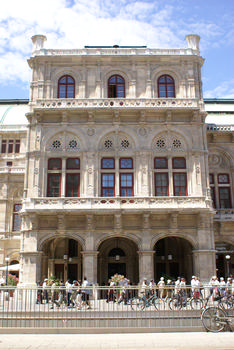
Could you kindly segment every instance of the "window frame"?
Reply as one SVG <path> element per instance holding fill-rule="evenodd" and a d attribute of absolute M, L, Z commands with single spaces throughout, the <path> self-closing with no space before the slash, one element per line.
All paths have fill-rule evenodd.
<path fill-rule="evenodd" d="M 65 188 L 66 197 L 70 198 L 79 197 L 80 197 L 80 173 L 75 172 L 74 174 L 74 172 L 70 173 L 72 172 L 67 172 L 66 175 L 66 190 Z M 78 177 L 77 188 L 78 188 L 77 192 L 77 196 L 71 195 L 73 196 L 68 196 L 68 179 L 67 181 L 68 176 L 75 176 L 77 175 Z"/>
<path fill-rule="evenodd" d="M 167 198 L 169 195 L 169 178 L 168 174 L 169 176 L 168 172 L 155 172 L 154 175 L 155 191 L 155 195 L 156 197 L 165 196 L 165 195 L 157 195 L 157 187 L 160 187 L 161 189 L 166 186 L 157 186 L 157 184 L 156 179 L 157 175 L 166 175 L 167 185 L 167 196 L 166 194 Z M 162 194 L 162 191 L 161 192 Z"/>
<path fill-rule="evenodd" d="M 61 197 L 61 184 L 62 176 L 61 171 L 59 174 L 58 172 L 56 173 L 52 172 L 54 173 L 48 173 L 47 180 L 47 197 L 53 198 L 57 198 Z M 50 182 L 49 178 L 53 176 L 57 176 L 58 175 L 59 177 L 59 188 L 58 186 L 59 191 L 58 196 L 53 196 L 55 195 L 51 196 L 49 195 L 50 185 L 49 187 Z M 56 187 L 51 187 L 54 188 Z M 54 195 L 54 190 L 53 193 Z"/>
<path fill-rule="evenodd" d="M 55 158 L 48 158 L 48 171 L 55 171 L 62 170 L 62 160 L 63 159 L 59 158 L 53 157 Z M 49 162 L 52 160 L 60 160 L 60 167 L 58 168 L 50 168 L 49 166 Z"/>
<path fill-rule="evenodd" d="M 159 170 L 164 170 L 168 169 L 168 158 L 166 157 L 154 157 L 154 169 Z M 166 167 L 156 167 L 156 160 L 158 159 L 162 160 L 160 159 L 166 160 Z"/>
<path fill-rule="evenodd" d="M 119 170 L 126 170 L 130 169 L 130 170 L 134 168 L 133 163 L 133 158 L 131 157 L 120 157 L 119 160 Z M 131 167 L 122 167 L 121 165 L 121 161 L 124 160 L 130 160 L 131 162 Z"/>
<path fill-rule="evenodd" d="M 172 160 L 172 169 L 175 170 L 187 169 L 186 158 L 184 157 L 173 157 Z M 176 167 L 174 163 L 176 162 L 174 161 L 179 159 L 183 159 L 185 163 L 185 166 L 181 167 Z"/>
<path fill-rule="evenodd" d="M 131 172 L 120 172 L 119 175 L 119 189 L 120 197 L 133 197 L 134 195 L 134 174 Z M 131 176 L 131 180 L 132 184 L 131 186 L 123 186 L 122 183 L 123 179 L 122 181 L 122 176 L 124 176 L 125 175 L 129 175 Z M 131 189 L 131 195 L 122 195 L 122 190 L 124 190 L 125 188 L 126 190 Z"/>
<path fill-rule="evenodd" d="M 101 169 L 108 170 L 108 169 L 110 170 L 114 170 L 115 168 L 115 158 L 113 157 L 102 157 L 101 160 Z M 103 165 L 103 161 L 105 160 L 113 160 L 113 167 L 109 168 L 111 167 L 104 167 Z"/>
<path fill-rule="evenodd" d="M 187 172 L 173 172 L 173 194 L 175 197 L 188 196 L 187 187 Z M 177 187 L 179 187 L 175 185 L 175 176 L 177 175 L 184 175 L 185 177 L 185 194 L 183 195 L 179 194 L 181 195 L 176 195 L 175 192 L 175 188 Z M 178 188 L 182 188 L 182 186 L 179 186 L 180 187 Z"/>
<path fill-rule="evenodd" d="M 80 170 L 80 158 L 78 157 L 70 157 L 66 159 L 66 170 L 70 170 L 70 171 L 74 170 L 75 171 Z M 73 160 L 76 159 L 79 161 L 79 164 L 77 168 L 72 168 L 68 167 L 68 162 L 69 160 Z"/>
<path fill-rule="evenodd" d="M 13 214 L 12 231 L 14 232 L 18 232 L 22 229 L 21 228 L 22 221 L 19 213 L 22 209 L 22 204 L 20 203 L 15 203 L 13 206 Z M 19 225 L 16 226 L 16 217 L 19 222 Z M 20 206 L 20 209 L 18 210 L 16 210 L 16 206 Z"/>
<path fill-rule="evenodd" d="M 157 80 L 158 96 L 158 98 L 174 98 L 176 97 L 175 90 L 175 81 L 173 77 L 171 75 L 167 74 L 162 74 Z M 160 96 L 161 91 L 160 90 L 160 86 L 165 86 L 165 95 L 167 96 Z M 168 96 L 168 87 L 171 86 L 173 87 L 173 96 Z M 170 83 L 166 81 L 167 77 L 171 79 L 172 79 L 172 83 Z M 159 81 L 163 78 L 165 78 L 165 83 Z"/>
<path fill-rule="evenodd" d="M 101 173 L 101 197 L 115 197 L 115 173 L 111 172 L 105 172 Z M 113 175 L 113 186 L 112 186 L 106 187 L 108 186 L 103 186 L 103 176 L 107 176 L 105 175 Z M 105 189 L 113 189 L 113 196 L 104 196 L 103 193 Z"/>
<path fill-rule="evenodd" d="M 65 98 L 75 98 L 75 79 L 70 75 L 66 74 L 62 76 L 61 76 L 58 81 L 57 96 L 57 98 L 61 99 Z M 69 86 L 73 86 L 73 92 L 72 97 L 68 96 L 68 88 Z M 61 96 L 60 86 L 65 86 L 65 97 Z M 66 82 L 65 83 L 61 83 L 61 80 L 64 78 L 66 78 Z M 71 83 L 68 82 L 68 78 L 70 78 L 74 81 Z"/>
<path fill-rule="evenodd" d="M 107 85 L 108 93 L 108 98 L 124 98 L 126 97 L 125 88 L 125 80 L 121 75 L 117 74 L 112 74 L 108 79 Z M 123 96 L 118 96 L 118 86 L 123 86 Z M 112 86 L 115 86 L 116 90 L 114 95 L 116 96 L 112 96 L 110 87 Z M 123 81 L 123 83 L 118 83 L 117 80 L 118 77 L 122 79 Z M 115 83 L 110 83 L 110 80 L 113 78 L 115 78 Z"/>

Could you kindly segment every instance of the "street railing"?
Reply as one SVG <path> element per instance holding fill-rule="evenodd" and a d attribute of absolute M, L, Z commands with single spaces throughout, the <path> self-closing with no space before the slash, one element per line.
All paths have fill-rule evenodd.
<path fill-rule="evenodd" d="M 204 286 L 200 289 L 188 286 L 182 288 L 168 287 L 160 288 L 156 286 L 152 288 L 144 288 L 136 286 L 126 286 L 104 287 L 96 286 L 72 288 L 68 294 L 65 287 L 48 288 L 44 289 L 40 287 L 33 288 L 13 287 L 6 286 L 0 288 L 0 329 L 11 328 L 70 329 L 113 329 L 117 328 L 134 329 L 138 328 L 149 329 L 191 329 L 202 327 L 200 319 L 201 310 L 209 305 L 222 302 L 224 307 L 233 310 L 233 300 L 229 290 L 222 291 L 223 297 L 215 301 L 215 288 L 212 296 L 210 286 Z"/>

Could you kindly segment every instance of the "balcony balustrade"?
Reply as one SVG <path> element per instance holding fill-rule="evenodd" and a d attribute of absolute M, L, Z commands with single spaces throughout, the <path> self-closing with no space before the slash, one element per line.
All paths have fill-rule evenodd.
<path fill-rule="evenodd" d="M 234 209 L 219 209 L 216 212 L 215 216 L 214 214 L 214 220 L 217 221 L 234 221 Z"/>

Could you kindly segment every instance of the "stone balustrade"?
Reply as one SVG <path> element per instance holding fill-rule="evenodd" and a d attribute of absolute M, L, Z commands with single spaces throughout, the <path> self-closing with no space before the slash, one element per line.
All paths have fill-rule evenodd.
<path fill-rule="evenodd" d="M 234 220 L 234 209 L 218 209 L 216 212 L 215 216 L 214 214 L 214 220 L 219 221 L 225 221 Z"/>
<path fill-rule="evenodd" d="M 25 169 L 26 168 L 22 167 L 6 166 L 4 167 L 0 167 L 0 173 L 18 173 L 22 174 L 25 173 Z"/>
<path fill-rule="evenodd" d="M 146 98 L 100 98 L 70 99 L 38 99 L 33 107 L 36 109 L 46 109 L 50 110 L 57 109 L 102 109 L 113 108 L 122 109 L 120 108 L 129 109 L 165 109 L 169 108 L 184 109 L 192 108 L 190 109 L 199 109 L 204 110 L 204 103 L 197 99 L 192 99 L 164 98 L 166 99 L 158 98 L 154 98 L 150 99 Z"/>
<path fill-rule="evenodd" d="M 105 210 L 106 212 L 114 210 L 121 210 L 125 209 L 132 210 L 150 210 L 154 209 L 161 210 L 167 209 L 174 210 L 186 210 L 209 209 L 209 201 L 207 201 L 205 197 L 107 197 L 101 197 L 83 198 L 79 197 L 74 198 L 68 197 L 64 198 L 46 197 L 41 198 L 33 198 L 25 199 L 23 203 L 23 211 L 38 212 L 42 211 L 65 210 L 74 211 L 78 209 L 81 210 Z"/>

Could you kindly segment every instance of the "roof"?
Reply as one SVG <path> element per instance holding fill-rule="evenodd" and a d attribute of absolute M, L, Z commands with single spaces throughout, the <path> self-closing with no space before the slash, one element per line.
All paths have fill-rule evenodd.
<path fill-rule="evenodd" d="M 28 100 L 0 100 L 0 128 L 2 129 L 6 126 L 10 126 L 11 129 L 19 129 L 26 128 L 28 121 L 25 115 L 25 114 L 29 112 L 28 104 Z"/>
<path fill-rule="evenodd" d="M 204 99 L 205 105 L 205 109 L 208 114 L 205 121 L 207 124 L 226 125 L 234 125 L 234 99 L 219 99 L 213 98 L 215 99 Z"/>

